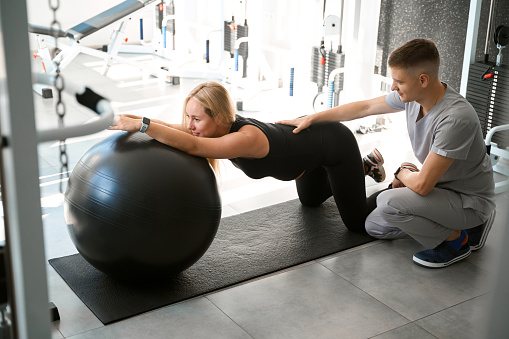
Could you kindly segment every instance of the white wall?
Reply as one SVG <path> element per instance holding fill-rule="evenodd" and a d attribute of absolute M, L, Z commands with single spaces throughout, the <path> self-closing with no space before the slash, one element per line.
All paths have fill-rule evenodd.
<path fill-rule="evenodd" d="M 348 28 L 344 32 L 345 69 L 345 81 L 344 92 L 342 96 L 343 101 L 348 102 L 367 99 L 379 95 L 374 79 L 374 72 L 380 8 L 380 0 L 365 0 L 363 1 L 345 1 L 344 27 Z"/>

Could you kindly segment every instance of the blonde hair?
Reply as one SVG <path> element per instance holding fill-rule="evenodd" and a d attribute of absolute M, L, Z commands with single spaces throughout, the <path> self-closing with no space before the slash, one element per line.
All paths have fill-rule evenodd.
<path fill-rule="evenodd" d="M 205 113 L 209 115 L 219 126 L 231 126 L 235 120 L 236 110 L 233 101 L 225 87 L 218 83 L 213 81 L 209 81 L 198 85 L 190 92 L 184 101 L 183 109 L 182 126 L 183 130 L 187 130 L 188 122 L 188 118 L 186 112 L 186 107 L 190 99 L 193 98 L 199 102 L 203 106 Z M 216 159 L 207 158 L 209 162 L 216 174 L 219 174 L 219 161 Z"/>

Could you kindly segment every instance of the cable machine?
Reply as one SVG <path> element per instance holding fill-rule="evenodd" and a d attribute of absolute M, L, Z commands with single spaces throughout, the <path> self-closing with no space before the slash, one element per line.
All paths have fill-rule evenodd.
<path fill-rule="evenodd" d="M 500 158 L 509 159 L 509 112 L 507 108 L 509 104 L 509 69 L 507 62 L 503 63 L 503 50 L 509 43 L 509 27 L 502 25 L 497 26 L 493 17 L 496 10 L 496 2 L 492 0 L 490 4 L 490 9 L 484 55 L 484 60 L 470 63 L 466 88 L 466 93 L 462 93 L 475 109 L 479 118 L 494 171 L 509 177 L 509 167 L 500 162 Z M 491 40 L 496 44 L 498 52 L 495 63 L 489 61 L 489 48 Z M 495 192 L 499 193 L 509 189 L 509 179 L 496 183 Z"/>
<path fill-rule="evenodd" d="M 337 106 L 339 103 L 339 93 L 343 90 L 344 80 L 344 75 L 345 55 L 342 49 L 342 43 L 341 39 L 344 7 L 344 0 L 341 0 L 341 16 L 330 15 L 323 18 L 323 36 L 319 46 L 312 47 L 311 56 L 311 69 L 310 80 L 318 85 L 318 93 L 313 100 L 313 109 L 317 112 Z M 338 38 L 338 44 L 335 50 L 333 42 L 334 38 Z M 326 49 L 326 37 L 330 42 L 330 48 Z M 323 14 L 325 15 L 326 2 L 324 0 Z"/>

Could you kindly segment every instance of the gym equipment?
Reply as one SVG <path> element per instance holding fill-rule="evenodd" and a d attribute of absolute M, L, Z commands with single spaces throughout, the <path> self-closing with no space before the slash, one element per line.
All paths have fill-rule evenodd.
<path fill-rule="evenodd" d="M 104 325 L 145 312 L 215 291 L 258 277 L 351 248 L 375 240 L 367 234 L 352 233 L 343 226 L 336 206 L 332 198 L 325 202 L 318 208 L 302 206 L 298 199 L 229 217 L 223 218 L 215 239 L 209 249 L 197 263 L 177 276 L 148 284 L 120 284 L 114 279 L 106 276 L 89 265 L 79 254 L 51 259 L 50 263 L 72 289 Z"/>
<path fill-rule="evenodd" d="M 310 80 L 318 85 L 318 92 L 313 101 L 313 107 L 316 113 L 339 105 L 339 93 L 343 88 L 345 55 L 342 51 L 341 39 L 342 27 L 342 21 L 344 5 L 342 0 L 341 11 L 341 17 L 330 15 L 323 19 L 323 36 L 319 47 L 313 45 L 311 53 L 311 69 Z M 339 43 L 336 51 L 333 50 L 332 41 L 330 50 L 326 50 L 325 45 L 325 38 L 330 36 L 339 36 Z M 323 87 L 327 87 L 327 91 L 323 91 Z M 324 5 L 324 14 L 325 12 L 325 3 Z"/>
<path fill-rule="evenodd" d="M 234 65 L 233 70 L 230 76 L 229 80 L 231 84 L 232 97 L 235 102 L 238 111 L 243 111 L 243 99 L 238 97 L 237 93 L 240 86 L 239 79 L 247 77 L 248 40 L 247 7 L 247 0 L 244 4 L 245 18 L 244 25 L 236 24 L 235 19 L 235 15 L 232 15 L 232 21 L 224 21 L 224 25 L 223 29 L 224 35 L 224 51 L 229 52 L 232 59 L 233 57 Z M 242 57 L 242 75 L 239 74 L 239 57 Z"/>
<path fill-rule="evenodd" d="M 4 253 L 8 294 L 8 306 L 1 311 L 0 331 L 2 338 L 30 338 L 47 339 L 51 338 L 50 311 L 54 320 L 58 313 L 53 303 L 48 310 L 48 290 L 44 244 L 44 239 L 37 152 L 37 144 L 41 141 L 57 141 L 75 136 L 68 134 L 62 125 L 55 129 L 38 130 L 36 125 L 32 86 L 33 76 L 28 58 L 30 51 L 27 30 L 27 5 L 25 1 L 8 1 L 0 0 L 0 22 L 9 24 L 9 34 L 3 34 L 0 50 L 0 56 L 4 62 L 4 80 L 0 85 L 0 91 L 4 94 L 0 99 L 1 109 L 0 113 L 1 141 L 0 170 L 2 174 L 0 180 L 5 238 Z M 65 90 L 76 96 L 82 104 L 100 114 L 100 124 L 92 126 L 87 124 L 74 129 L 79 135 L 90 128 L 95 133 L 112 124 L 113 120 L 112 110 L 107 100 L 81 86 L 74 85 L 66 79 Z M 45 84 L 52 84 L 49 76 L 45 77 L 41 74 L 41 81 L 48 80 Z"/>
<path fill-rule="evenodd" d="M 130 53 L 144 53 L 153 54 L 164 58 L 171 59 L 170 53 L 175 50 L 175 5 L 173 0 L 161 0 L 153 6 L 146 6 L 144 11 L 139 11 L 140 15 L 140 45 L 121 45 L 119 48 L 119 52 Z M 151 41 L 148 42 L 144 40 L 144 12 L 150 12 L 152 27 L 153 35 Z M 168 36 L 170 33 L 172 37 L 171 44 L 168 43 Z"/>
<path fill-rule="evenodd" d="M 502 49 L 506 47 L 509 43 L 509 27 L 501 25 L 496 28 L 493 37 L 499 51 L 494 64 L 487 61 L 488 53 L 485 49 L 485 62 L 476 62 L 470 65 L 466 93 L 465 97 L 472 104 L 478 115 L 483 133 L 494 171 L 509 177 L 509 167 L 500 162 L 500 158 L 509 159 L 509 152 L 507 149 L 509 145 L 509 112 L 507 108 L 509 104 L 509 67 L 502 65 Z M 509 178 L 495 184 L 495 193 L 499 193 L 509 189 Z M 492 35 L 488 31 L 488 36 Z"/>
<path fill-rule="evenodd" d="M 247 75 L 248 44 L 247 39 L 240 39 L 248 37 L 248 28 L 247 19 L 245 19 L 244 25 L 236 25 L 235 20 L 233 15 L 232 20 L 224 22 L 224 50 L 230 53 L 230 56 L 235 59 L 235 71 L 238 71 L 239 56 L 241 56 L 243 61 L 242 66 L 242 76 L 244 79 Z"/>
<path fill-rule="evenodd" d="M 104 63 L 100 74 L 106 75 L 111 65 L 115 61 L 131 65 L 141 70 L 157 77 L 163 78 L 172 83 L 178 83 L 166 70 L 156 67 L 148 67 L 130 59 L 118 56 L 121 45 L 125 40 L 125 29 L 128 23 L 134 15 L 156 0 L 127 0 L 65 31 L 44 27 L 32 25 L 28 24 L 28 31 L 37 35 L 39 47 L 37 55 L 43 59 L 43 63 L 45 70 L 48 74 L 53 74 L 56 70 L 55 64 L 58 63 L 61 70 L 73 61 L 78 54 L 83 53 L 103 59 Z M 116 22 L 120 23 L 113 33 L 111 41 L 107 48 L 107 52 L 98 50 L 81 45 L 80 40 Z M 53 60 L 49 59 L 49 53 L 47 53 L 48 45 L 55 45 L 55 40 L 63 37 L 67 38 L 68 46 L 61 46 L 61 52 L 56 55 Z M 164 24 L 170 22 L 168 17 Z"/>
<path fill-rule="evenodd" d="M 64 140 L 68 138 L 83 136 L 99 132 L 106 129 L 113 124 L 115 113 L 109 101 L 89 88 L 71 81 L 68 78 L 65 83 L 65 91 L 75 96 L 76 100 L 82 105 L 93 111 L 99 115 L 99 119 L 91 120 L 84 124 L 69 125 L 64 128 L 60 128 L 41 130 L 37 132 L 37 136 L 38 142 L 42 142 L 56 140 Z M 44 73 L 34 73 L 32 76 L 35 83 L 50 85 L 54 84 L 54 77 Z"/>
<path fill-rule="evenodd" d="M 221 202 L 214 173 L 206 159 L 193 156 L 163 144 L 142 133 L 130 133 L 125 132 L 115 134 L 92 147 L 81 159 L 71 174 L 65 195 L 64 212 L 69 233 L 80 254 L 92 265 L 102 272 L 120 279 L 137 280 L 149 280 L 157 277 L 177 274 L 194 264 L 206 251 L 214 239 L 221 218 Z"/>

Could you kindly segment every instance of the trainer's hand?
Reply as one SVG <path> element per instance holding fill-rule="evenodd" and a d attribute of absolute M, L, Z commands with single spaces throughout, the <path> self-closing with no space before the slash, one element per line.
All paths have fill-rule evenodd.
<path fill-rule="evenodd" d="M 395 188 L 407 187 L 401 182 L 401 181 L 395 178 L 394 178 L 392 183 L 392 187 Z"/>
<path fill-rule="evenodd" d="M 296 127 L 293 131 L 294 135 L 298 133 L 302 130 L 308 128 L 311 124 L 310 118 L 307 116 L 303 116 L 305 117 L 302 117 L 290 120 L 283 120 L 275 122 L 277 124 L 283 124 L 287 125 L 296 126 Z"/>
<path fill-rule="evenodd" d="M 129 132 L 135 132 L 140 130 L 142 124 L 141 119 L 142 118 L 133 118 L 127 115 L 119 115 L 115 117 L 114 124 L 107 129 L 112 130 L 121 130 Z"/>

